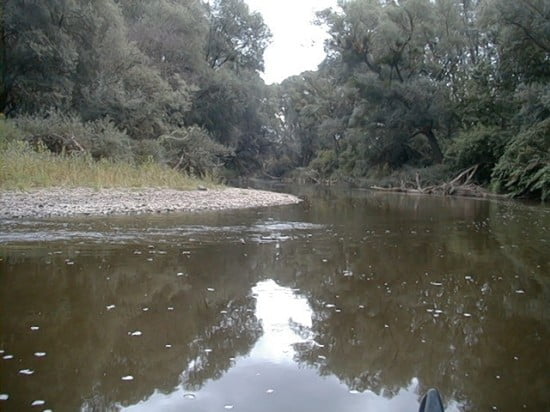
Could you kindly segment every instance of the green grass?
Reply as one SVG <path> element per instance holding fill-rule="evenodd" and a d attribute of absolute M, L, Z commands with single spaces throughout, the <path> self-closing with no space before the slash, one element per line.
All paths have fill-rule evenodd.
<path fill-rule="evenodd" d="M 98 162 L 87 156 L 78 155 L 72 156 L 58 156 L 45 151 L 37 152 L 29 148 L 24 142 L 12 140 L 8 142 L 4 141 L 0 146 L 0 189 L 7 190 L 11 189 L 24 190 L 36 188 L 61 187 L 73 188 L 77 187 L 106 188 L 137 188 L 152 187 L 188 190 L 196 189 L 200 185 L 211 188 L 218 186 L 212 178 L 200 179 L 184 175 L 156 162 L 148 162 L 138 165 L 128 163 L 103 160 Z"/>

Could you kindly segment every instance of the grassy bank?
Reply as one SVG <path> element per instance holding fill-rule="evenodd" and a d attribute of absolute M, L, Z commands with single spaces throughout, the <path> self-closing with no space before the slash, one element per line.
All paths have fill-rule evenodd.
<path fill-rule="evenodd" d="M 140 164 L 133 164 L 128 162 L 107 160 L 96 161 L 87 155 L 58 156 L 47 151 L 36 151 L 32 149 L 24 142 L 20 140 L 7 138 L 5 133 L 0 139 L 0 190 L 16 189 L 23 190 L 36 188 L 59 187 L 123 188 L 131 188 L 154 187 L 187 190 L 196 189 L 199 185 L 209 187 L 217 186 L 213 179 L 202 179 L 186 176 L 159 163 L 151 161 Z"/>

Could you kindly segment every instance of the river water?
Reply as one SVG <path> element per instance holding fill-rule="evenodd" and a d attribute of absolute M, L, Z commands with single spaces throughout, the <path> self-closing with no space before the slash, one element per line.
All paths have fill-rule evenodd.
<path fill-rule="evenodd" d="M 132 411 L 417 411 L 421 395 L 430 387 L 439 387 L 448 411 L 487 411 L 550 410 L 550 211 L 548 207 L 481 200 L 412 196 L 320 187 L 282 187 L 306 199 L 299 205 L 237 211 L 130 217 L 51 219 L 0 222 L 0 411 L 42 410 L 67 411 L 127 410 Z"/>

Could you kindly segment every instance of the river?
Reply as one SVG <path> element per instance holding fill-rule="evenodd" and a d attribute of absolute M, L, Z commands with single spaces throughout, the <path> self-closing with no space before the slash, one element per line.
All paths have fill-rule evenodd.
<path fill-rule="evenodd" d="M 125 410 L 130 411 L 417 411 L 421 395 L 430 387 L 438 387 L 448 411 L 550 410 L 550 262 L 550 209 L 544 206 L 470 199 L 414 196 L 324 187 L 275 187 L 301 196 L 306 200 L 298 205 L 236 211 L 144 216 L 66 218 L 0 221 L 0 409 L 4 411 L 38 410 L 69 411 Z"/>

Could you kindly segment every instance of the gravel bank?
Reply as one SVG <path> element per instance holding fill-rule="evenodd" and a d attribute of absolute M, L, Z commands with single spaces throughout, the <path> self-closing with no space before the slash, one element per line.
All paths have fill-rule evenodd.
<path fill-rule="evenodd" d="M 222 210 L 271 206 L 293 204 L 299 203 L 300 199 L 292 195 L 258 190 L 231 188 L 211 190 L 184 191 L 168 189 L 106 189 L 98 190 L 83 188 L 76 189 L 45 189 L 22 192 L 16 191 L 0 191 L 0 218 L 17 218 L 84 215 L 111 215 L 180 212 L 192 212 L 214 210 Z"/>

